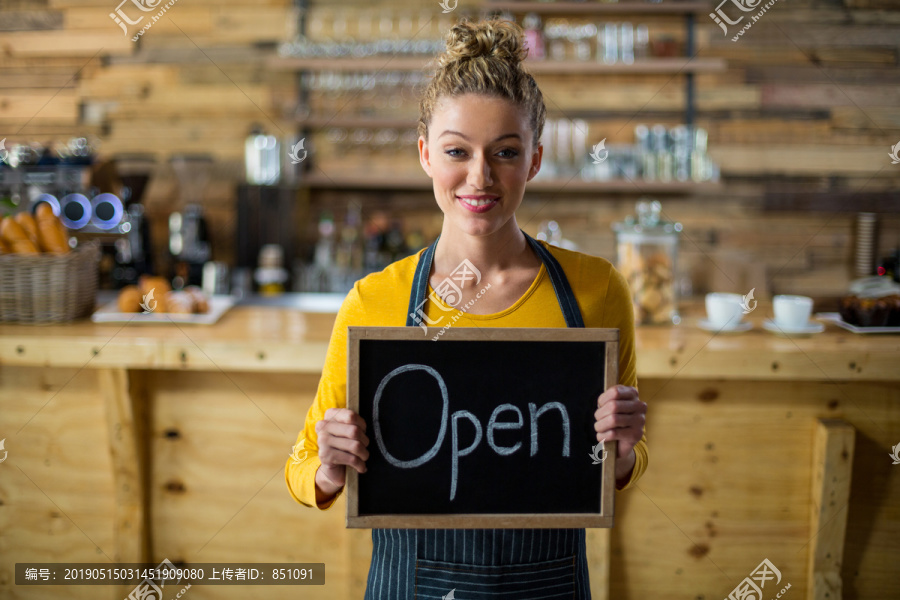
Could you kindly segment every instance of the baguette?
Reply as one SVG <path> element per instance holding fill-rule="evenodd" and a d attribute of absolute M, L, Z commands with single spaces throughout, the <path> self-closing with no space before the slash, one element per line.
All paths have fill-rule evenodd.
<path fill-rule="evenodd" d="M 46 202 L 42 202 L 37 205 L 36 211 L 36 220 L 39 221 L 46 218 L 51 217 L 57 217 L 53 212 L 51 205 Z"/>
<path fill-rule="evenodd" d="M 37 247 L 39 247 L 38 236 L 38 231 L 37 224 L 33 216 L 28 212 L 20 212 L 14 216 L 16 222 L 21 226 L 32 243 Z"/>
<path fill-rule="evenodd" d="M 0 234 L 11 247 L 13 252 L 23 254 L 37 254 L 39 249 L 32 243 L 27 234 L 18 222 L 11 218 L 5 218 L 0 226 Z"/>
<path fill-rule="evenodd" d="M 0 238 L 0 254 L 8 254 L 13 252 L 12 248 L 5 240 L 1 235 Z M 0 230 L 2 230 L 2 222 L 4 219 L 4 217 L 0 216 Z"/>
<path fill-rule="evenodd" d="M 69 252 L 70 248 L 68 244 L 68 231 L 58 218 L 54 215 L 52 209 L 49 204 L 44 202 L 39 204 L 36 212 L 37 218 L 37 226 L 39 247 L 43 251 L 58 254 L 65 254 Z"/>

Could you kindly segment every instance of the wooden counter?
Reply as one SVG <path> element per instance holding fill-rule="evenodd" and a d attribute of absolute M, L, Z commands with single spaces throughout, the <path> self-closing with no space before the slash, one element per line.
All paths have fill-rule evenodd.
<path fill-rule="evenodd" d="M 344 529 L 344 500 L 322 513 L 293 503 L 283 481 L 283 467 L 315 392 L 334 316 L 266 307 L 236 307 L 215 326 L 100 325 L 84 322 L 55 326 L 0 325 L 0 439 L 6 438 L 7 458 L 0 469 L 0 598 L 125 597 L 129 591 L 105 587 L 15 587 L 14 562 L 186 561 L 326 562 L 326 586 L 253 588 L 268 598 L 361 598 L 371 551 L 370 532 Z M 594 598 L 724 598 L 766 557 L 781 571 L 782 581 L 769 597 L 790 582 L 790 598 L 822 597 L 873 598 L 895 597 L 894 572 L 900 553 L 900 483 L 888 454 L 900 438 L 900 335 L 860 336 L 827 325 L 826 333 L 804 338 L 779 337 L 760 329 L 772 306 L 762 301 L 752 315 L 753 332 L 712 335 L 695 327 L 699 302 L 683 306 L 684 322 L 678 327 L 640 327 L 637 332 L 639 389 L 649 408 L 650 468 L 636 488 L 617 494 L 616 527 L 609 533 L 588 531 Z M 195 598 L 246 598 L 248 587 L 192 587 Z"/>
<path fill-rule="evenodd" d="M 26 366 L 185 370 L 210 370 L 320 374 L 335 315 L 292 311 L 268 307 L 237 307 L 226 314 L 216 326 L 131 324 L 125 325 L 95 324 L 87 321 L 51 326 L 0 325 L 0 364 Z M 703 307 L 696 301 L 683 306 L 684 322 L 676 327 L 654 326 L 637 328 L 638 376 L 644 378 L 696 378 L 778 380 L 900 381 L 897 358 L 900 353 L 900 335 L 857 335 L 827 323 L 824 334 L 802 337 L 777 336 L 762 329 L 762 322 L 771 316 L 771 305 L 762 302 L 746 319 L 754 323 L 754 330 L 741 334 L 712 334 L 695 327 Z"/>

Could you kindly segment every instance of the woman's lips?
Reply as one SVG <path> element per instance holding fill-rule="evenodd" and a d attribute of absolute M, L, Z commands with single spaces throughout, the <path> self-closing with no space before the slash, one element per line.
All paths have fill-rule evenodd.
<path fill-rule="evenodd" d="M 496 205 L 500 197 L 490 196 L 457 196 L 457 199 L 463 207 L 472 212 L 481 213 L 488 211 Z"/>

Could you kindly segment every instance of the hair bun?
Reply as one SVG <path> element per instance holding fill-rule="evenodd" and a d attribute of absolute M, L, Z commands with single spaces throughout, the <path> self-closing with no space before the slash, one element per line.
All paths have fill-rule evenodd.
<path fill-rule="evenodd" d="M 476 22 L 464 19 L 455 24 L 447 34 L 446 51 L 439 57 L 439 66 L 444 67 L 449 64 L 482 57 L 502 60 L 516 65 L 525 60 L 527 53 L 522 29 L 513 22 L 497 18 Z"/>

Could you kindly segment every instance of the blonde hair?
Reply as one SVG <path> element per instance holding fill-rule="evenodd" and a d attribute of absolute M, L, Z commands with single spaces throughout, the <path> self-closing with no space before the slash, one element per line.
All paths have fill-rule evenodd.
<path fill-rule="evenodd" d="M 527 55 L 523 29 L 513 22 L 495 17 L 490 19 L 473 22 L 464 18 L 452 27 L 446 37 L 446 51 L 437 58 L 437 68 L 422 94 L 420 101 L 420 114 L 417 126 L 418 134 L 428 139 L 429 126 L 435 109 L 442 98 L 459 96 L 471 93 L 506 99 L 523 109 L 528 116 L 534 136 L 532 141 L 535 148 L 542 134 L 546 116 L 546 109 L 541 92 L 534 79 L 524 68 L 522 64 Z"/>

